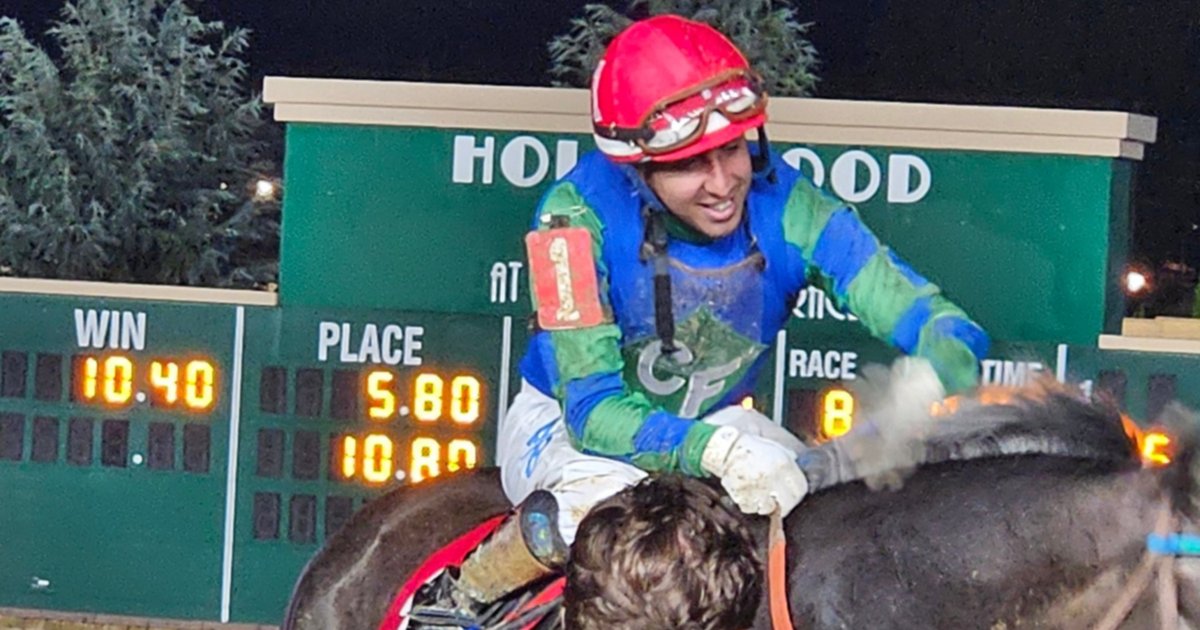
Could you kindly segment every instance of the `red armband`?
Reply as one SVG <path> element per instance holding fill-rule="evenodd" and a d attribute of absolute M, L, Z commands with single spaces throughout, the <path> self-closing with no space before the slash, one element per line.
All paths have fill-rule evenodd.
<path fill-rule="evenodd" d="M 528 233 L 525 239 L 530 266 L 531 281 L 538 303 L 538 325 L 545 330 L 564 330 L 594 326 L 604 322 L 604 313 L 601 303 L 590 234 L 586 228 L 570 227 Z"/>

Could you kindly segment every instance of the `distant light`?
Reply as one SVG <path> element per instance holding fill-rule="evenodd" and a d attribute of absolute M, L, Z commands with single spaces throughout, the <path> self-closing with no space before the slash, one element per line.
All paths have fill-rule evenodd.
<path fill-rule="evenodd" d="M 1126 289 L 1128 293 L 1133 294 L 1139 293 L 1147 288 L 1148 284 L 1148 279 L 1143 273 L 1136 271 L 1129 271 L 1126 276 Z"/>
<path fill-rule="evenodd" d="M 220 182 L 219 186 L 220 190 L 224 191 L 228 189 L 228 184 L 225 182 Z"/>
<path fill-rule="evenodd" d="M 259 179 L 255 185 L 255 199 L 258 201 L 266 201 L 274 198 L 276 190 L 275 182 L 265 179 Z"/>

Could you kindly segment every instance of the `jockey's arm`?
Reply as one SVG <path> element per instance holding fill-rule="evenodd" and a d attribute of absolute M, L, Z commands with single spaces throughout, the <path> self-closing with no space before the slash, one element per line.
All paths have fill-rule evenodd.
<path fill-rule="evenodd" d="M 585 227 L 590 234 L 600 302 L 605 316 L 600 324 L 586 327 L 539 331 L 532 342 L 539 345 L 539 350 L 552 354 L 550 379 L 554 395 L 562 405 L 565 424 L 573 444 L 583 452 L 622 460 L 648 471 L 675 471 L 694 476 L 703 476 L 701 457 L 717 427 L 674 415 L 654 406 L 644 395 L 631 389 L 623 379 L 624 361 L 620 352 L 621 331 L 612 320 L 608 294 L 608 272 L 603 259 L 604 227 L 572 183 L 563 180 L 546 193 L 539 208 L 535 230 L 551 229 L 549 216 L 563 216 L 570 227 Z M 531 294 L 535 311 L 540 307 L 534 290 Z"/>
<path fill-rule="evenodd" d="M 979 361 L 986 356 L 990 340 L 984 330 L 942 294 L 939 288 L 918 274 L 872 234 L 853 208 L 821 191 L 801 177 L 790 194 L 783 216 L 785 239 L 790 247 L 789 271 L 807 276 L 809 281 L 821 287 L 840 306 L 856 315 L 873 335 L 907 354 L 929 360 L 948 393 L 952 394 L 976 386 L 979 378 Z"/>

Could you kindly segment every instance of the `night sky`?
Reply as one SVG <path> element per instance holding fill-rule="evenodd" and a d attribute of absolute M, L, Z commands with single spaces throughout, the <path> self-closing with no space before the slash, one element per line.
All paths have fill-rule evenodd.
<path fill-rule="evenodd" d="M 1013 105 L 1130 111 L 1159 117 L 1159 141 L 1149 147 L 1139 173 L 1135 203 L 1135 252 L 1153 263 L 1184 256 L 1191 265 L 1200 260 L 1200 159 L 1200 0 L 809 0 L 796 3 L 802 20 L 814 22 L 810 35 L 822 58 L 818 96 L 832 98 Z M 205 16 L 253 29 L 250 62 L 257 90 L 264 75 L 410 80 L 525 85 L 546 85 L 548 61 L 544 43 L 563 30 L 586 2 L 575 0 L 355 0 L 293 1 L 207 0 L 191 4 Z M 18 18 L 30 33 L 41 33 L 61 5 L 57 0 L 0 0 L 0 14 Z"/>

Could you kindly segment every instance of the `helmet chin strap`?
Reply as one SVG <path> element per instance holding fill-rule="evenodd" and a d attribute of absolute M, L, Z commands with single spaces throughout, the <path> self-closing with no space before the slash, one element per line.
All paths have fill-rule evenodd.
<path fill-rule="evenodd" d="M 642 210 L 645 228 L 640 255 L 643 261 L 650 260 L 653 266 L 654 312 L 656 333 L 659 339 L 662 353 L 669 356 L 679 349 L 675 344 L 675 323 L 673 317 L 671 283 L 667 250 L 668 236 L 665 222 L 667 210 L 659 197 L 650 187 L 640 172 L 633 166 L 626 164 L 619 167 L 633 184 L 642 203 Z"/>
<path fill-rule="evenodd" d="M 670 356 L 678 350 L 675 341 L 675 324 L 672 311 L 673 305 L 667 250 L 668 236 L 665 222 L 667 210 L 658 195 L 652 190 L 639 170 L 630 164 L 623 164 L 619 167 L 635 188 L 641 201 L 645 230 L 640 254 L 643 261 L 650 260 L 653 266 L 654 309 L 656 333 L 660 341 L 662 354 Z M 755 176 L 765 176 L 770 184 L 777 183 L 777 174 L 770 164 L 770 148 L 764 125 L 756 128 L 758 150 L 757 155 L 752 156 L 752 168 Z M 752 242 L 752 247 L 757 248 L 757 244 Z"/>
<path fill-rule="evenodd" d="M 757 129 L 757 143 L 758 151 L 757 155 L 752 156 L 752 166 L 753 172 L 757 175 L 765 175 L 769 184 L 773 184 L 777 183 L 777 175 L 774 169 L 770 164 L 770 146 L 764 126 L 760 125 Z"/>

